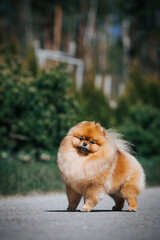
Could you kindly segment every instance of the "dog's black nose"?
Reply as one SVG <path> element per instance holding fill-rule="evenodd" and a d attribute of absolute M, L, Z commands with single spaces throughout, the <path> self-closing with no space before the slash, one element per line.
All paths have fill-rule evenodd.
<path fill-rule="evenodd" d="M 86 147 L 87 145 L 87 143 L 85 142 L 83 142 L 83 146 Z"/>

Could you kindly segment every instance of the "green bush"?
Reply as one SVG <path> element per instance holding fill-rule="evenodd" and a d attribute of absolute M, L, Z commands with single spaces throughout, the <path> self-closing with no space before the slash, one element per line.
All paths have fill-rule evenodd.
<path fill-rule="evenodd" d="M 77 116 L 76 113 L 76 103 L 70 89 L 70 81 L 68 75 L 60 68 L 51 69 L 49 72 L 43 71 L 35 78 L 31 75 L 27 74 L 23 72 L 21 63 L 15 58 L 6 58 L 6 64 L 0 66 L 0 104 L 1 108 L 0 115 L 0 131 L 3 141 L 0 142 L 0 149 L 20 149 L 27 146 L 37 148 L 41 148 L 51 150 L 59 145 L 60 141 L 67 131 L 75 122 Z"/>
<path fill-rule="evenodd" d="M 150 106 L 144 105 L 136 105 L 138 106 L 131 107 L 127 116 L 122 125 L 119 127 L 121 132 L 125 134 L 125 137 L 134 144 L 135 144 L 136 152 L 141 156 L 150 158 L 151 157 L 160 155 L 160 147 L 159 149 L 160 143 L 160 111 Z"/>

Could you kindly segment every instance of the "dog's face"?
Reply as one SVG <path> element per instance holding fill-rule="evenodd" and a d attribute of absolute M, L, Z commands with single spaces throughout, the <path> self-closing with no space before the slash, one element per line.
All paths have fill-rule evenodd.
<path fill-rule="evenodd" d="M 96 152 L 100 149 L 99 148 L 103 146 L 105 139 L 106 132 L 104 128 L 103 128 L 98 124 L 93 123 L 95 122 L 82 122 L 73 127 L 72 130 L 72 143 L 73 147 L 77 149 L 78 153 L 85 155 L 91 154 Z"/>

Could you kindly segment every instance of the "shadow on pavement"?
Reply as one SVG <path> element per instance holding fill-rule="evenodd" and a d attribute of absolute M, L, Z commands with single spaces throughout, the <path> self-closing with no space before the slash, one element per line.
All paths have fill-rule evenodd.
<path fill-rule="evenodd" d="M 44 212 L 51 212 L 49 213 L 54 212 L 52 213 L 56 212 L 56 213 L 60 212 L 58 213 L 63 212 L 67 212 L 65 213 L 72 212 L 76 212 L 74 213 L 78 212 L 82 212 L 79 210 L 72 211 L 62 210 L 44 210 Z M 110 210 L 93 210 L 90 212 L 130 212 L 127 210 L 116 211 Z"/>

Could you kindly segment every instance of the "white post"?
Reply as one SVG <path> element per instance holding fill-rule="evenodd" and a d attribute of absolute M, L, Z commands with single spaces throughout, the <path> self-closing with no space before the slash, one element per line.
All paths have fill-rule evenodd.
<path fill-rule="evenodd" d="M 102 87 L 102 75 L 100 74 L 96 74 L 95 79 L 95 87 L 99 89 L 103 88 Z"/>
<path fill-rule="evenodd" d="M 110 98 L 111 97 L 111 93 L 112 81 L 112 77 L 110 75 L 106 75 L 104 81 L 104 91 L 105 95 L 106 95 Z"/>
<path fill-rule="evenodd" d="M 55 61 L 66 63 L 70 65 L 75 65 L 77 66 L 76 75 L 76 86 L 79 90 L 82 86 L 83 82 L 83 78 L 84 64 L 83 60 L 68 56 L 68 54 L 58 51 L 50 50 L 46 50 L 35 47 L 35 52 L 38 58 L 39 62 L 39 63 L 42 67 L 46 59 L 49 59 Z"/>

